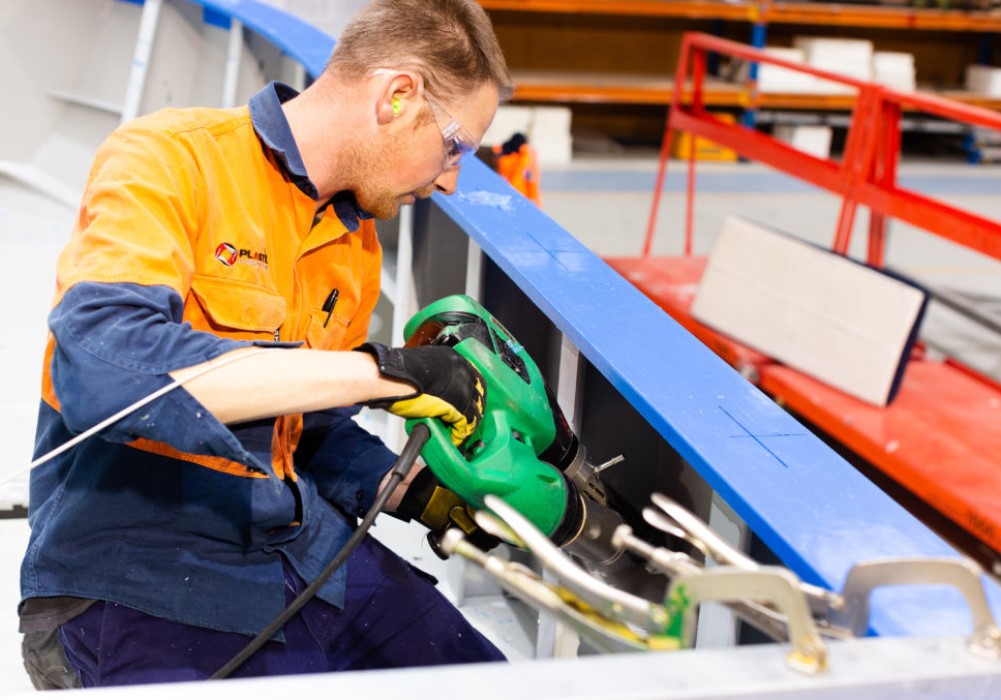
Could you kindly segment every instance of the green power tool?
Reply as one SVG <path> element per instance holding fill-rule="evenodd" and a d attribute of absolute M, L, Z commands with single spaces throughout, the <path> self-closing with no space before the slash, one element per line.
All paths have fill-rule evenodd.
<path fill-rule="evenodd" d="M 481 305 L 466 295 L 453 295 L 437 301 L 416 314 L 404 328 L 407 346 L 450 345 L 478 369 L 486 381 L 486 398 L 483 417 L 475 432 L 458 448 L 451 442 L 449 429 L 437 419 L 417 419 L 406 422 L 409 433 L 418 422 L 426 424 L 432 435 L 420 454 L 440 481 L 475 509 L 484 509 L 484 496 L 497 495 L 521 513 L 557 545 L 595 564 L 611 564 L 622 552 L 611 543 L 613 530 L 623 521 L 543 379 L 539 369 L 520 343 Z"/>

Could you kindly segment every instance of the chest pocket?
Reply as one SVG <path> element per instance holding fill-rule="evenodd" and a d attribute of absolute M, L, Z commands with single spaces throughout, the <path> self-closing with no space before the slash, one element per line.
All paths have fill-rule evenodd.
<path fill-rule="evenodd" d="M 275 333 L 285 321 L 287 310 L 286 302 L 276 291 L 237 280 L 228 280 L 196 274 L 192 280 L 191 292 L 185 306 L 185 320 L 190 321 L 196 329 L 210 331 L 222 336 L 242 340 L 274 340 Z"/>
<path fill-rule="evenodd" d="M 311 310 L 306 339 L 308 347 L 315 349 L 332 350 L 339 350 L 347 329 L 349 319 L 339 316 L 336 311 L 330 314 L 321 310 Z"/>

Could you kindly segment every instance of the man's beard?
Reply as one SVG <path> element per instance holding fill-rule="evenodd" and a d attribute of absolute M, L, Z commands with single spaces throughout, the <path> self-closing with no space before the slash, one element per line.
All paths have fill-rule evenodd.
<path fill-rule="evenodd" d="M 365 211 L 378 219 L 391 219 L 397 215 L 402 204 L 400 199 L 411 193 L 401 194 L 387 190 L 380 190 L 362 185 L 356 196 L 359 206 Z M 427 199 L 434 193 L 435 188 L 432 184 L 412 192 L 417 199 Z"/>
<path fill-rule="evenodd" d="M 359 147 L 345 161 L 351 164 L 351 177 L 349 181 L 355 183 L 353 191 L 360 208 L 377 219 L 393 219 L 399 212 L 402 198 L 411 193 L 402 193 L 386 189 L 373 181 L 372 174 L 392 163 L 400 156 L 400 151 L 389 144 L 378 147 L 367 148 Z M 437 190 L 432 183 L 411 192 L 418 199 L 427 199 Z"/>

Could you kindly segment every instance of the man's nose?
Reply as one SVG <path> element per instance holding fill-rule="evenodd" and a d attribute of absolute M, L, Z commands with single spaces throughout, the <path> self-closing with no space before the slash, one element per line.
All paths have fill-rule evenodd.
<path fill-rule="evenodd" d="M 454 193 L 456 189 L 458 175 L 460 167 L 457 165 L 444 171 L 434 180 L 433 184 L 436 190 L 446 195 L 450 195 Z"/>

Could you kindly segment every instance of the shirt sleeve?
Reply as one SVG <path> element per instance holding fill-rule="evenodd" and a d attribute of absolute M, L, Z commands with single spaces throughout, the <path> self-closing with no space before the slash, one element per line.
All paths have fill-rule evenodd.
<path fill-rule="evenodd" d="M 363 516 L 374 502 L 381 479 L 392 467 L 398 457 L 378 439 L 352 420 L 359 410 L 356 406 L 309 413 L 304 415 L 303 435 L 296 453 L 297 468 L 310 473 L 316 482 L 320 495 L 348 513 Z"/>
<path fill-rule="evenodd" d="M 69 290 L 50 314 L 49 324 L 55 340 L 50 372 L 63 419 L 72 432 L 79 433 L 173 382 L 171 371 L 206 362 L 232 350 L 262 343 L 227 339 L 196 330 L 182 321 L 183 303 L 177 291 L 165 286 L 146 286 L 128 283 L 78 283 Z M 184 452 L 222 457 L 259 467 L 256 460 L 241 446 L 235 435 L 181 386 L 131 413 L 101 432 L 104 440 L 127 443 L 139 437 L 164 442 Z"/>

